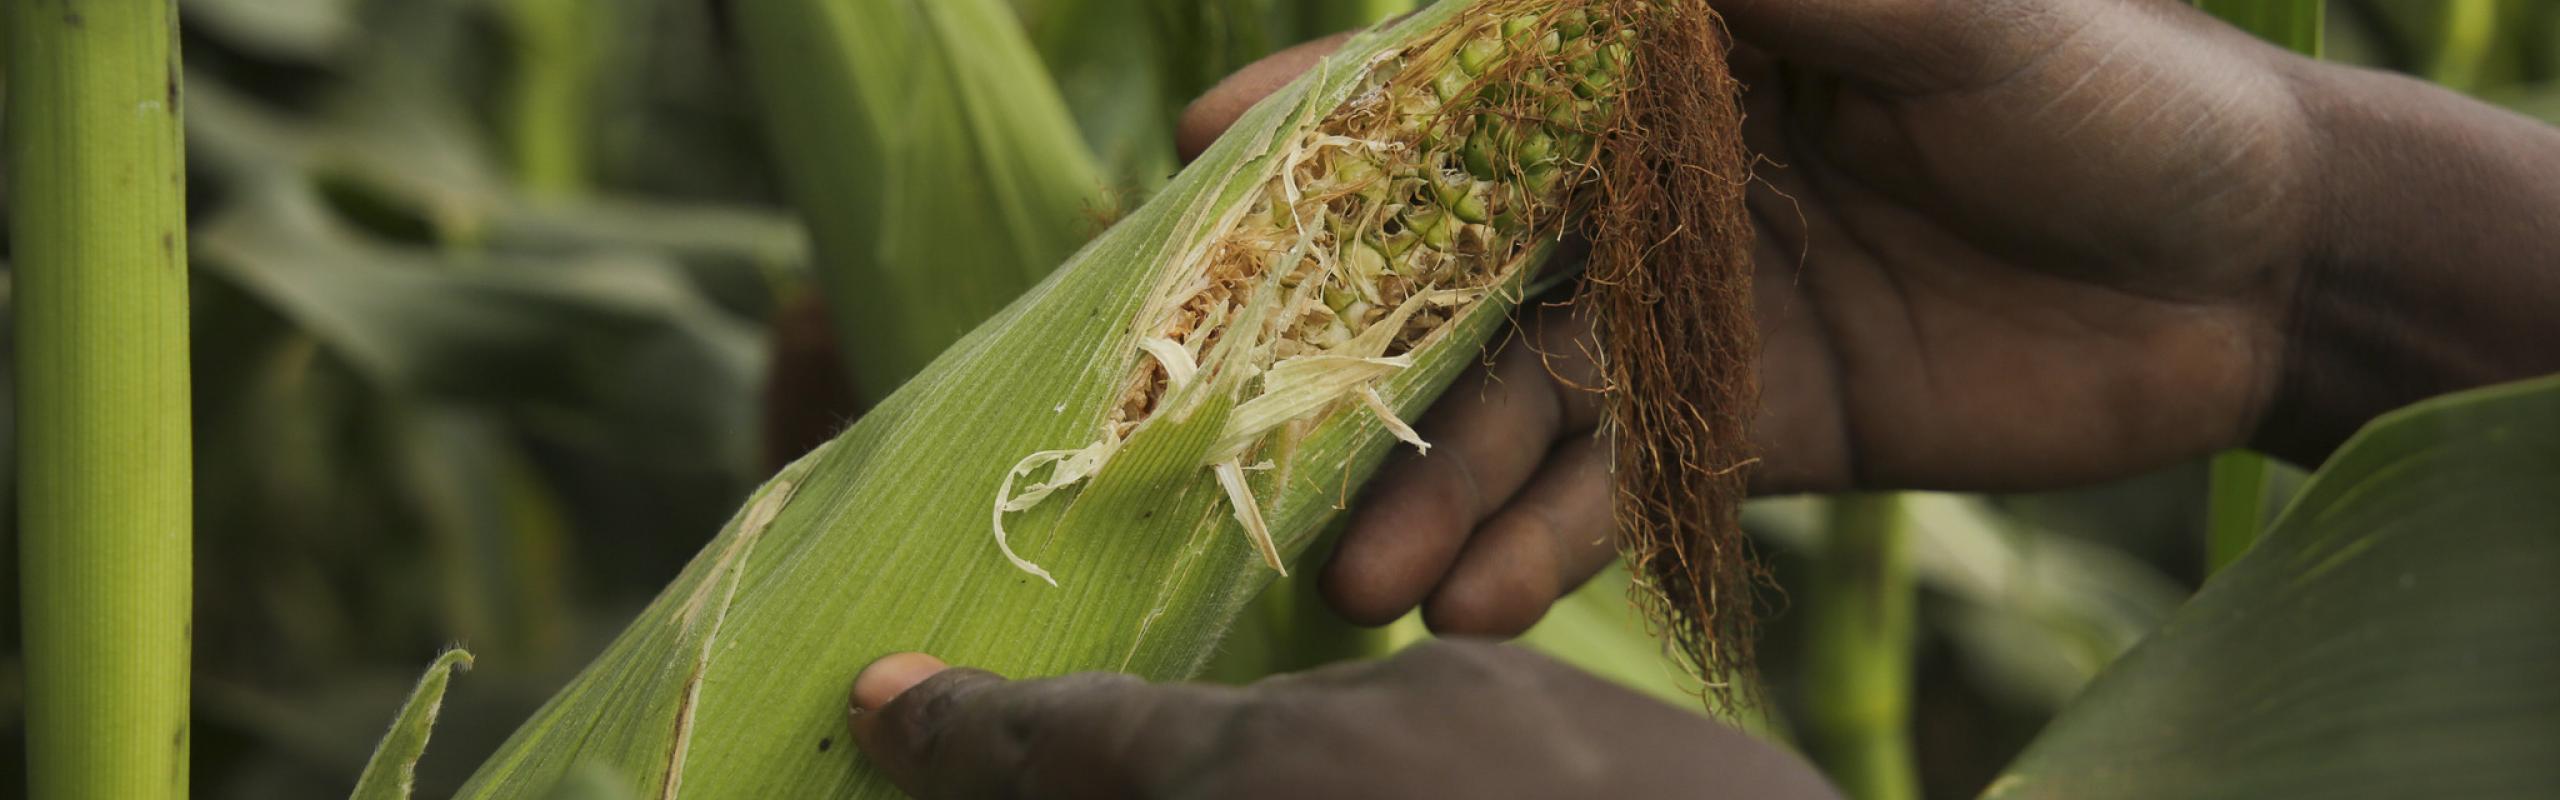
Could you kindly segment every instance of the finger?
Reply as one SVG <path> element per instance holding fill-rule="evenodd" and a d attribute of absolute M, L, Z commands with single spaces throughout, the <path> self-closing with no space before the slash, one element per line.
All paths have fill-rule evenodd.
<path fill-rule="evenodd" d="M 1416 606 L 1447 573 L 1473 529 L 1530 478 L 1559 434 L 1591 425 L 1592 401 L 1580 391 L 1561 387 L 1549 369 L 1588 372 L 1571 335 L 1582 326 L 1552 311 L 1535 319 L 1559 318 L 1560 324 L 1533 323 L 1522 331 L 1525 337 L 1498 351 L 1492 368 L 1474 367 L 1424 416 L 1419 433 L 1435 446 L 1429 455 L 1403 453 L 1382 472 L 1356 506 L 1321 580 L 1322 589 L 1337 611 L 1356 624 L 1387 624 Z"/>
<path fill-rule="evenodd" d="M 1351 34 L 1347 32 L 1307 42 L 1273 53 L 1228 76 L 1186 107 L 1177 125 L 1175 142 L 1180 159 L 1188 163 L 1202 153 L 1238 118 L 1253 105 L 1312 67 L 1325 56 L 1338 49 Z"/>
<path fill-rule="evenodd" d="M 979 669 L 945 669 L 929 656 L 901 654 L 878 661 L 855 680 L 854 737 L 864 754 L 904 791 L 921 798 L 1109 798 L 1157 796 L 1170 781 L 1194 771 L 1215 743 L 1217 731 L 1240 704 L 1237 690 L 1202 686 L 1153 686 L 1126 675 L 1098 672 L 1014 683 Z"/>
<path fill-rule="evenodd" d="M 1586 434 L 1561 443 L 1528 486 L 1483 525 L 1467 545 L 1452 571 L 1425 605 L 1424 618 L 1434 632 L 1444 635 L 1518 636 L 1539 621 L 1550 606 L 1588 580 L 1614 557 L 1613 489 L 1609 474 L 1608 452 L 1602 439 Z"/>
<path fill-rule="evenodd" d="M 1978 85 L 1997 78 L 2033 57 L 2053 26 L 2069 24 L 2075 15 L 2068 0 L 1719 0 L 1714 6 L 1740 40 L 1768 50 L 1780 58 L 1905 91 L 1933 91 Z"/>

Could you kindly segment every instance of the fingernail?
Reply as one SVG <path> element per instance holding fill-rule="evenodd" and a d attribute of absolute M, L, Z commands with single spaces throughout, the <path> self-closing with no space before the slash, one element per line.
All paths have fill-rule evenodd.
<path fill-rule="evenodd" d="M 876 711 L 910 688 L 948 667 L 942 660 L 923 653 L 898 653 L 881 658 L 865 668 L 854 681 L 852 696 L 854 713 Z"/>

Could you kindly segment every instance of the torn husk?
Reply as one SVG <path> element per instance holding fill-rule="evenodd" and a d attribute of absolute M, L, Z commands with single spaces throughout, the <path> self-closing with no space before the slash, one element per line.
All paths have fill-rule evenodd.
<path fill-rule="evenodd" d="M 1656 40 L 1652 25 L 1709 25 L 1703 8 L 1641 0 L 1493 0 L 1436 5 L 1353 39 L 1324 65 L 1248 112 L 1226 137 L 1158 194 L 825 446 L 783 470 L 592 665 L 521 728 L 460 793 L 466 797 L 536 795 L 580 769 L 607 769 L 643 795 L 894 797 L 894 790 L 841 743 L 844 688 L 864 663 L 910 649 L 1018 678 L 1105 669 L 1166 681 L 1193 675 L 1246 602 L 1319 531 L 1394 445 L 1420 442 L 1408 424 L 1484 348 L 1508 317 L 1533 266 L 1578 213 L 1595 242 L 1594 280 L 1645 266 L 1655 241 L 1685 253 L 1727 254 L 1719 199 L 1739 184 L 1685 184 L 1694 167 L 1731 177 L 1740 161 L 1687 162 L 1701 152 L 1632 136 L 1638 125 L 1732 124 L 1729 94 L 1678 102 L 1645 98 L 1680 85 L 1646 78 L 1656 42 L 1714 42 L 1709 28 Z M 1735 458 L 1731 395 L 1668 406 L 1660 393 L 1748 386 L 1639 372 L 1610 359 L 1616 436 L 1648 444 L 1619 451 L 1637 556 L 1685 645 L 1712 643 L 1737 604 L 1713 577 L 1728 507 L 1714 505 Z M 1649 348 L 1701 346 L 1674 363 L 1747 376 L 1747 339 L 1699 338 L 1673 304 L 1739 296 L 1692 292 L 1698 281 L 1738 281 L 1742 261 L 1656 261 L 1643 293 L 1592 290 L 1583 300 L 1606 314 L 1636 308 L 1613 334 Z M 1703 309 L 1719 335 L 1744 311 L 1732 304 Z M 1737 664 L 1732 646 L 1700 648 L 1709 665 Z M 1720 54 L 1698 53 L 1671 62 L 1722 65 Z"/>

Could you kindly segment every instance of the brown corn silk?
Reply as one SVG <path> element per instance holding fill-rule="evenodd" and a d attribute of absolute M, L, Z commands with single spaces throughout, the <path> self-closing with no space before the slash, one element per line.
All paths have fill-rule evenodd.
<path fill-rule="evenodd" d="M 1738 516 L 1753 458 L 1746 425 L 1756 411 L 1758 338 L 1752 306 L 1752 233 L 1745 206 L 1751 160 L 1742 142 L 1739 89 L 1726 64 L 1731 41 L 1721 19 L 1701 1 L 1609 3 L 1638 18 L 1627 25 L 1638 37 L 1618 112 L 1601 137 L 1600 179 L 1579 224 L 1592 243 L 1590 266 L 1575 302 L 1584 306 L 1598 339 L 1606 405 L 1603 434 L 1613 443 L 1619 533 L 1640 603 L 1674 643 L 1674 651 L 1726 703 L 1749 699 L 1759 592 L 1768 579 L 1742 537 Z"/>

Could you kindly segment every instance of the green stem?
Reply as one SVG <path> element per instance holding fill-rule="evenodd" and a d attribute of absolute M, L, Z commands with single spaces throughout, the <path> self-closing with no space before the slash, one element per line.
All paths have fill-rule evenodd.
<path fill-rule="evenodd" d="M 507 91 L 509 114 L 508 138 L 518 175 L 527 192 L 543 200 L 583 195 L 590 183 L 590 141 L 602 54 L 600 28 L 610 18 L 611 5 L 588 0 L 510 0 L 503 5 L 515 45 L 516 62 Z"/>
<path fill-rule="evenodd" d="M 100 3 L 23 0 L 8 6 L 8 149 L 17 323 L 21 577 L 27 700 L 28 780 L 32 796 L 47 798 L 173 798 L 185 796 L 187 777 L 192 542 L 187 290 L 176 12 L 171 0 Z"/>
<path fill-rule="evenodd" d="M 2258 537 L 2265 520 L 2264 511 L 2269 482 L 2270 465 L 2265 456 L 2247 451 L 2234 450 L 2215 455 L 2210 465 L 2207 523 L 2207 575 L 2216 572 L 2245 553 Z"/>
<path fill-rule="evenodd" d="M 2480 89 L 2481 75 L 2492 49 L 2500 13 L 2498 0 L 2443 0 L 2440 12 L 2441 35 L 2435 55 L 2427 71 L 2427 77 L 2434 82 L 2460 92 L 2473 93 Z"/>
<path fill-rule="evenodd" d="M 1838 787 L 1852 800 L 1913 800 L 1921 795 L 1909 740 L 1914 588 L 1905 541 L 1907 528 L 1897 494 L 1856 494 L 1833 498 L 1825 544 L 1817 559 L 1807 600 L 1808 628 L 1804 657 L 1808 669 L 1804 744 Z"/>

